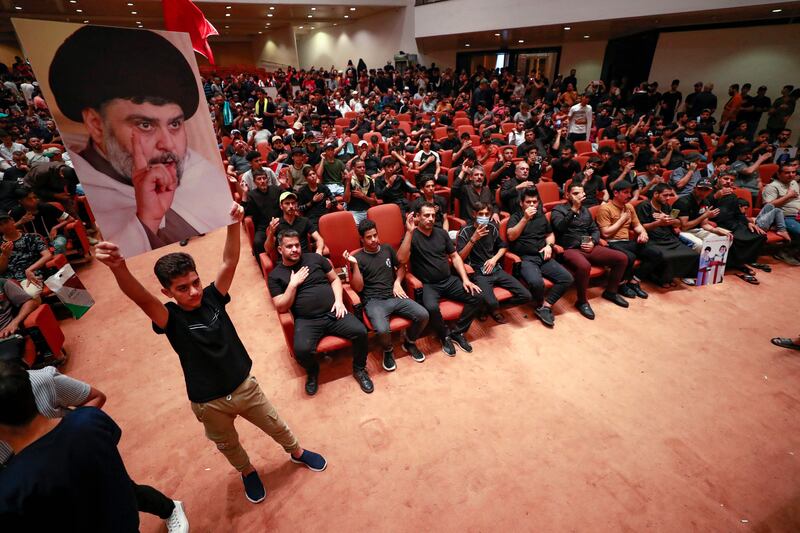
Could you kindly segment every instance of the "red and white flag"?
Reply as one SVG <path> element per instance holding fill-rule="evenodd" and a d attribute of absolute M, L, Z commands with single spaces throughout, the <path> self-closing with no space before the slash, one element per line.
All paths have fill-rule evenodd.
<path fill-rule="evenodd" d="M 207 39 L 212 35 L 219 35 L 218 31 L 205 17 L 202 11 L 193 3 L 189 0 L 162 0 L 162 4 L 165 27 L 167 31 L 187 32 L 190 36 L 192 44 L 194 50 L 208 59 L 211 65 L 215 65 L 212 51 Z"/>

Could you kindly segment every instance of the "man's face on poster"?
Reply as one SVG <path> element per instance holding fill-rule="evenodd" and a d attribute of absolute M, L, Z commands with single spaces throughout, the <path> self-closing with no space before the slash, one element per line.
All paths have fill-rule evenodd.
<path fill-rule="evenodd" d="M 184 114 L 180 106 L 174 102 L 158 105 L 147 102 L 137 104 L 130 100 L 116 98 L 103 104 L 99 110 L 87 109 L 83 111 L 84 122 L 94 142 L 101 150 L 114 169 L 124 176 L 131 177 L 134 170 L 133 143 L 134 135 L 142 152 L 149 165 L 161 164 L 180 181 L 187 152 L 187 137 L 185 126 Z"/>

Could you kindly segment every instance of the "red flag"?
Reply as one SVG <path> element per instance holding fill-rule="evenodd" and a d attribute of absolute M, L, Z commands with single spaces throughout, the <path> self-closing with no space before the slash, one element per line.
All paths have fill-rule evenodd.
<path fill-rule="evenodd" d="M 215 65 L 212 51 L 206 38 L 212 35 L 220 35 L 214 27 L 205 17 L 202 11 L 189 0 L 162 0 L 162 4 L 165 27 L 168 31 L 176 31 L 189 33 L 194 50 L 208 59 L 211 65 Z"/>

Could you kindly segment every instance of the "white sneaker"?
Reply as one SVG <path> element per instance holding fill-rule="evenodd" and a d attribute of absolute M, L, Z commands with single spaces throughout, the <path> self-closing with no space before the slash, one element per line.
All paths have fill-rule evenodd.
<path fill-rule="evenodd" d="M 184 511 L 183 505 L 181 501 L 174 501 L 175 507 L 171 515 L 165 522 L 169 533 L 189 533 L 189 523 Z"/>

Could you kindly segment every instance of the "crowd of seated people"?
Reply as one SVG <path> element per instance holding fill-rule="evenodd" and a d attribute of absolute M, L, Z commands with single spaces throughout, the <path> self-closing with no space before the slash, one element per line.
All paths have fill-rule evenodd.
<path fill-rule="evenodd" d="M 577 311 L 589 319 L 596 318 L 587 293 L 591 280 L 605 276 L 603 298 L 626 309 L 631 299 L 649 297 L 641 282 L 668 288 L 680 281 L 694 286 L 703 239 L 714 234 L 729 238 L 728 268 L 747 283 L 758 284 L 757 270 L 772 270 L 757 258 L 768 251 L 787 264 L 799 265 L 797 153 L 786 127 L 800 92 L 787 85 L 773 102 L 763 86 L 752 95 L 750 84 L 730 86 L 727 100 L 718 104 L 712 83 L 698 83 L 685 98 L 676 79 L 663 94 L 655 82 L 631 86 L 599 82 L 578 85 L 575 71 L 550 81 L 537 72 L 526 79 L 506 70 L 456 74 L 452 69 L 412 67 L 401 72 L 391 67 L 359 71 L 351 63 L 343 70 L 282 70 L 264 75 L 247 74 L 212 77 L 204 83 L 224 157 L 235 144 L 249 143 L 227 157 L 232 190 L 240 194 L 254 225 L 254 255 L 266 254 L 272 264 L 285 264 L 283 238 L 297 232 L 301 251 L 329 254 L 318 221 L 328 213 L 349 212 L 362 235 L 362 258 L 371 253 L 363 234 L 373 235 L 368 212 L 378 205 L 397 204 L 397 223 L 411 228 L 397 250 L 385 242 L 371 245 L 391 252 L 390 271 L 411 274 L 422 284 L 415 297 L 428 313 L 427 322 L 448 355 L 455 355 L 454 345 L 471 351 L 466 333 L 473 318 L 506 321 L 499 306 L 532 302 L 535 315 L 548 327 L 555 323 L 552 307 L 572 284 L 577 287 Z M 260 155 L 268 180 L 259 180 L 257 202 L 247 196 L 256 168 L 243 162 L 238 174 L 234 162 L 249 150 Z M 462 303 L 462 311 L 448 325 L 439 312 L 440 297 Z M 386 370 L 394 367 L 382 317 L 369 318 L 379 324 Z M 368 393 L 373 388 L 359 362 L 354 368 L 357 380 Z M 318 366 L 310 367 L 308 392 L 316 392 Z M 374 296 L 362 263 L 362 288 Z M 494 294 L 498 287 L 511 294 L 501 302 Z M 389 299 L 389 282 L 384 279 L 381 292 Z M 722 120 L 712 118 L 722 104 Z M 300 361 L 309 369 L 306 352 Z"/>

